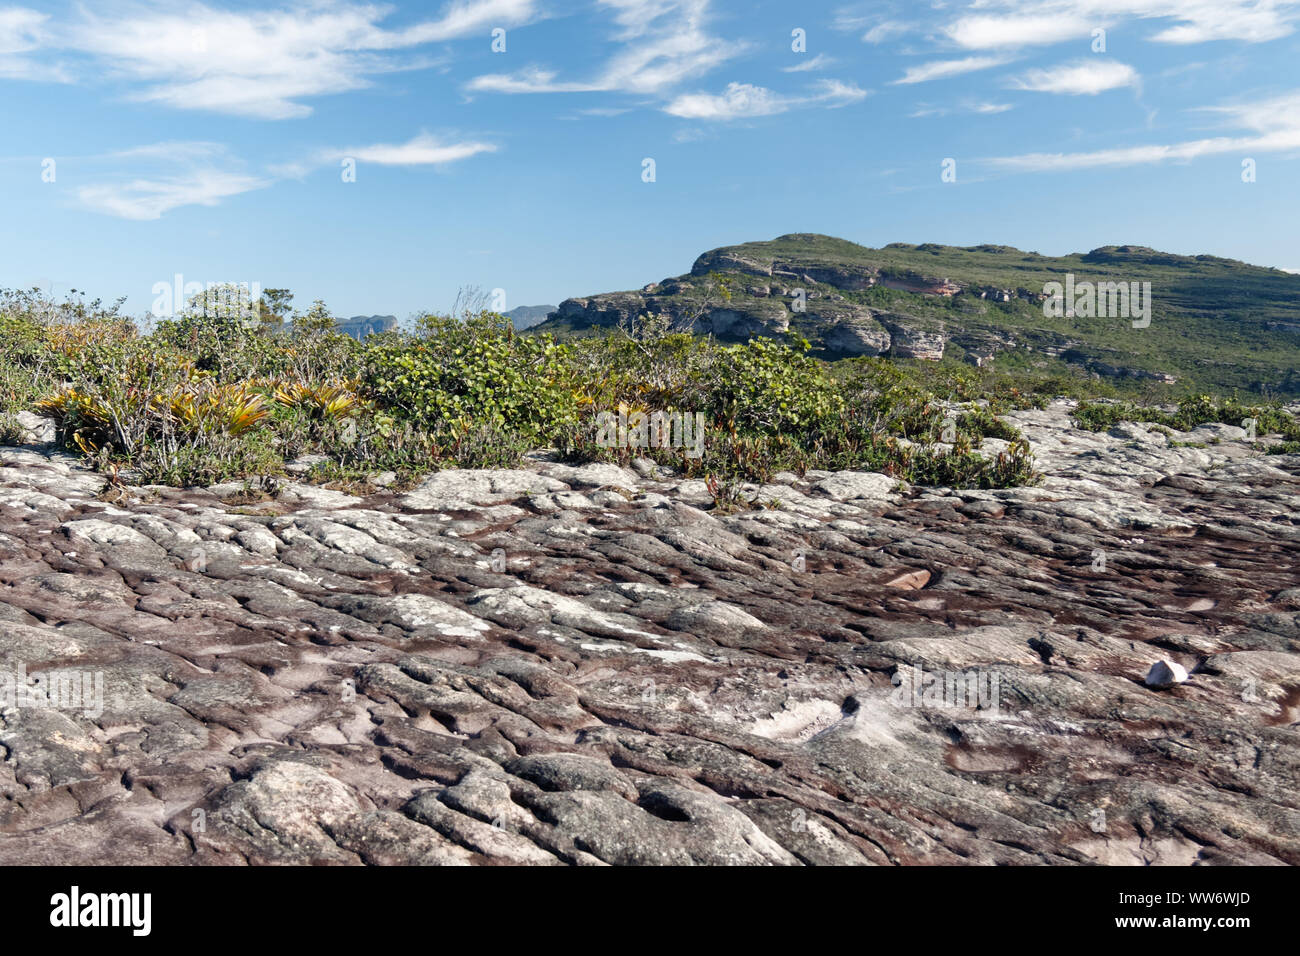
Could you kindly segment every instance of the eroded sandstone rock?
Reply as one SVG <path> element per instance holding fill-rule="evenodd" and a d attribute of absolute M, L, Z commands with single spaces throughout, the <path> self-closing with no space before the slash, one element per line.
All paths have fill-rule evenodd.
<path fill-rule="evenodd" d="M 909 488 L 883 475 L 853 472 L 784 473 L 746 491 L 780 507 L 718 515 L 706 488 L 649 466 L 530 464 L 525 470 L 443 471 L 406 494 L 359 498 L 288 482 L 267 514 L 240 514 L 210 490 L 136 489 L 131 500 L 99 501 L 104 480 L 46 446 L 0 449 L 0 847 L 0 863 L 576 864 L 1300 863 L 1300 590 L 1300 456 L 1262 456 L 1230 431 L 1173 438 L 1138 424 L 1095 435 L 1071 427 L 1065 404 L 1008 416 L 1030 439 L 1044 483 L 1004 490 Z M 70 674 L 102 677 L 103 700 L 39 704 L 18 696 L 14 674 L 60 695 Z M 1197 675 L 1170 692 L 1152 692 L 1153 660 Z"/>

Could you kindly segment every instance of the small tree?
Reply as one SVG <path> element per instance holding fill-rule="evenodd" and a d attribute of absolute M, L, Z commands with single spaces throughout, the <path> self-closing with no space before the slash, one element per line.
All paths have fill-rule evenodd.
<path fill-rule="evenodd" d="M 292 326 L 293 349 L 292 370 L 301 381 L 316 381 L 341 377 L 348 373 L 354 357 L 360 348 L 360 344 L 350 336 L 339 331 L 336 319 L 322 300 L 316 299 L 306 313 L 295 315 Z"/>
<path fill-rule="evenodd" d="M 258 304 L 258 317 L 264 325 L 282 327 L 291 310 L 294 295 L 289 289 L 264 289 Z"/>
<path fill-rule="evenodd" d="M 253 300 L 249 288 L 235 283 L 223 283 L 212 285 L 190 297 L 184 313 L 194 318 L 247 325 L 257 314 L 259 308 Z"/>

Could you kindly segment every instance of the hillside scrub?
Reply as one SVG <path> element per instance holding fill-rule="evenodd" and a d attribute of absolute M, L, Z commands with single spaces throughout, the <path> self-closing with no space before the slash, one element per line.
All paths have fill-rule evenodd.
<path fill-rule="evenodd" d="M 566 460 L 629 463 L 640 456 L 712 484 L 720 501 L 740 501 L 734 489 L 784 471 L 856 469 L 877 471 L 915 484 L 986 488 L 1022 485 L 1037 480 L 1028 444 L 1000 415 L 1080 388 L 1081 383 L 1019 377 L 950 363 L 904 363 L 864 358 L 828 363 L 811 356 L 808 342 L 796 335 L 729 345 L 679 332 L 655 322 L 561 344 L 548 335 L 520 335 L 503 316 L 485 312 L 459 319 L 426 315 L 409 332 L 393 331 L 358 341 L 335 331 L 334 321 L 321 302 L 289 323 L 262 323 L 191 314 L 162 322 L 148 334 L 101 306 L 70 319 L 12 305 L 0 318 L 7 347 L 0 356 L 0 440 L 17 441 L 16 413 L 30 410 L 54 419 L 60 444 L 110 473 L 119 471 L 139 483 L 203 485 L 234 479 L 284 476 L 287 465 L 306 455 L 322 456 L 308 480 L 362 486 L 383 471 L 406 483 L 445 467 L 514 467 L 531 451 L 546 449 Z M 1258 417 L 1261 431 L 1294 429 L 1294 420 L 1278 410 L 1220 402 L 1174 412 L 1170 427 L 1219 418 Z M 635 426 L 655 413 L 703 418 L 704 432 L 697 456 L 665 434 L 649 439 Z M 1084 403 L 1077 414 L 1081 425 L 1098 428 L 1133 412 L 1125 405 Z M 603 424 L 619 414 L 629 424 L 616 441 L 598 440 Z M 985 439 L 1000 439 L 995 453 L 979 454 Z"/>
<path fill-rule="evenodd" d="M 569 337 L 603 334 L 611 321 L 632 311 L 670 313 L 678 323 L 702 317 L 698 330 L 741 343 L 751 334 L 777 335 L 788 326 L 813 343 L 814 354 L 830 359 L 851 355 L 909 356 L 920 339 L 928 355 L 992 357 L 996 365 L 1070 365 L 1098 374 L 1122 391 L 1170 385 L 1197 392 L 1224 390 L 1300 399 L 1300 372 L 1295 361 L 1300 325 L 1300 275 L 1210 256 L 1179 256 L 1137 246 L 1112 246 L 1061 256 L 1045 256 L 1004 246 L 961 247 L 894 243 L 878 250 L 821 234 L 790 234 L 774 240 L 723 247 L 702 253 L 687 273 L 634 289 L 566 300 L 539 330 Z M 1049 308 L 1048 287 L 1069 283 L 1070 276 L 1077 283 L 1150 286 L 1145 322 L 1123 310 L 1081 307 L 1076 313 Z M 726 291 L 725 302 L 701 309 L 709 287 Z M 1159 398 L 1176 399 L 1172 388 Z"/>
<path fill-rule="evenodd" d="M 1206 395 L 1186 397 L 1172 410 L 1160 406 L 1139 404 L 1131 402 L 1081 402 L 1072 415 L 1078 427 L 1091 431 L 1104 431 L 1122 422 L 1154 424 L 1162 428 L 1188 431 L 1200 425 L 1217 423 L 1252 429 L 1255 436 L 1278 435 L 1282 440 L 1266 447 L 1268 454 L 1283 454 L 1300 452 L 1300 420 L 1276 403 L 1266 404 L 1244 404 L 1236 396 L 1224 398 Z"/>

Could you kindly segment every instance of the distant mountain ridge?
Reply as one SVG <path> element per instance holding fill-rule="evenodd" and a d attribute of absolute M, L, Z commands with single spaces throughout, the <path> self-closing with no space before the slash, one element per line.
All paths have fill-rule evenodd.
<path fill-rule="evenodd" d="M 642 314 L 660 313 L 697 332 L 733 341 L 797 331 L 826 358 L 862 355 L 934 360 L 955 356 L 975 364 L 1024 365 L 1059 359 L 1102 375 L 1300 395 L 1300 275 L 1214 256 L 1183 256 L 1136 245 L 1108 246 L 1056 258 L 993 243 L 967 247 L 892 243 L 878 250 L 820 234 L 796 233 L 770 240 L 723 247 L 700 254 L 687 274 L 654 282 L 641 289 L 566 299 L 536 330 L 570 337 L 613 326 Z M 1059 293 L 1048 283 L 1068 284 L 1069 289 L 1086 290 L 1099 283 L 1150 283 L 1150 322 L 1138 328 L 1128 315 L 1050 312 Z"/>
<path fill-rule="evenodd" d="M 360 340 L 371 334 L 393 330 L 397 325 L 397 320 L 395 316 L 389 315 L 374 315 L 370 316 L 354 316 L 345 320 L 341 319 L 337 320 L 337 330 Z"/>
<path fill-rule="evenodd" d="M 545 320 L 549 314 L 555 312 L 556 307 L 552 305 L 537 305 L 533 306 L 520 306 L 502 314 L 511 320 L 515 330 L 523 330 L 537 325 Z"/>

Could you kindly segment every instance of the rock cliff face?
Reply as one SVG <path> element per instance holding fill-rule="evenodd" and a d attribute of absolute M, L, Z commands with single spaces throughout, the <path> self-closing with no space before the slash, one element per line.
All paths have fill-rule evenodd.
<path fill-rule="evenodd" d="M 930 329 L 920 328 L 906 317 L 893 314 L 881 314 L 878 319 L 888 331 L 890 336 L 889 355 L 898 358 L 914 358 L 935 361 L 942 360 L 947 339 L 942 329 Z"/>
<path fill-rule="evenodd" d="M 811 264 L 805 261 L 746 256 L 726 247 L 706 253 L 697 258 L 689 275 L 653 283 L 638 292 L 612 293 L 565 300 L 556 312 L 555 319 L 574 328 L 612 328 L 646 314 L 666 314 L 680 327 L 734 341 L 744 341 L 754 336 L 777 337 L 793 326 L 831 355 L 942 359 L 946 337 L 941 328 L 906 315 L 878 310 L 847 301 L 837 291 L 863 291 L 876 285 L 928 295 L 951 295 L 961 289 L 955 284 L 914 273 L 890 273 L 875 269 Z M 705 282 L 718 273 L 729 275 L 729 297 L 707 296 Z M 771 278 L 772 282 L 745 281 L 750 277 Z"/>
<path fill-rule="evenodd" d="M 1029 437 L 1047 480 L 1039 487 L 1001 491 L 901 488 L 883 475 L 847 472 L 782 475 L 751 493 L 780 507 L 719 516 L 704 486 L 640 466 L 534 464 L 520 471 L 442 471 L 412 490 L 364 497 L 288 482 L 262 502 L 240 488 L 104 490 L 104 480 L 43 445 L 0 449 L 0 682 L 20 672 L 32 695 L 57 685 L 56 705 L 0 700 L 0 863 L 747 863 L 770 864 L 1300 863 L 1300 456 L 1262 457 L 1223 425 L 1168 437 L 1137 425 L 1098 435 L 1072 429 L 1065 405 L 1009 416 Z M 1189 679 L 1157 690 L 1143 680 L 1159 661 L 1185 669 Z M 85 675 L 86 697 L 71 701 L 68 677 Z"/>
<path fill-rule="evenodd" d="M 363 341 L 368 335 L 393 330 L 398 324 L 395 316 L 373 315 L 375 316 L 355 316 L 346 320 L 339 320 L 337 325 L 338 331 Z"/>
<path fill-rule="evenodd" d="M 874 311 L 864 306 L 834 301 L 818 293 L 808 299 L 803 310 L 793 306 L 792 290 L 777 288 L 758 297 L 749 289 L 745 295 L 701 309 L 693 300 L 668 292 L 616 293 L 564 300 L 554 316 L 576 327 L 614 328 L 649 313 L 668 316 L 680 327 L 734 341 L 745 341 L 752 337 L 778 337 L 793 325 L 812 335 L 827 352 L 837 355 L 888 356 L 937 360 L 942 358 L 946 337 L 942 330 L 919 328 L 915 319 L 893 313 Z"/>
<path fill-rule="evenodd" d="M 889 245 L 877 250 L 827 236 L 794 233 L 774 240 L 713 249 L 698 257 L 687 274 L 652 283 L 640 290 L 567 299 L 541 330 L 563 332 L 612 326 L 647 313 L 666 314 L 682 325 L 732 341 L 797 331 L 825 358 L 865 355 L 937 360 L 952 353 L 976 365 L 995 363 L 1009 351 L 1038 365 L 1061 361 L 1104 377 L 1186 382 L 1220 390 L 1245 390 L 1300 397 L 1300 382 L 1294 358 L 1300 319 L 1300 276 L 1208 256 L 1177 256 L 1135 246 L 1104 247 L 1085 254 L 1049 257 L 1004 246 Z M 1082 306 L 1079 318 L 1046 314 L 1047 289 L 1073 275 L 1081 290 L 1105 282 L 1150 284 L 1141 327 L 1130 324 L 1136 316 L 1104 313 Z"/>

